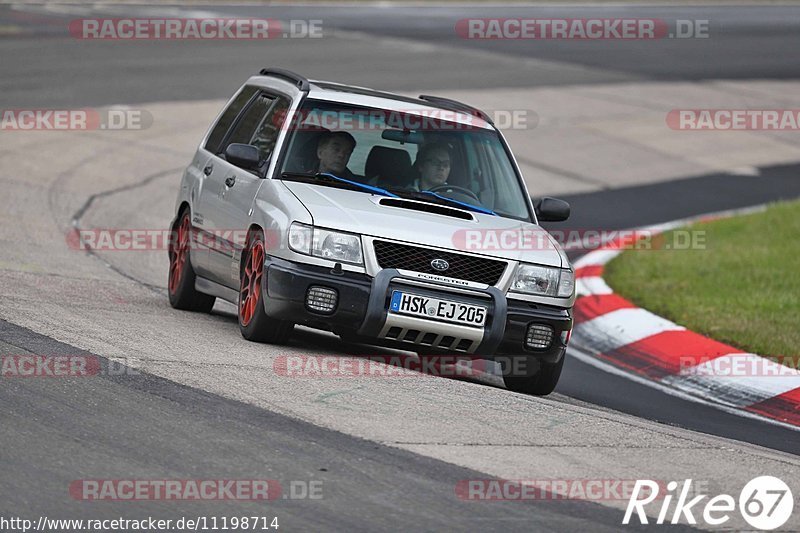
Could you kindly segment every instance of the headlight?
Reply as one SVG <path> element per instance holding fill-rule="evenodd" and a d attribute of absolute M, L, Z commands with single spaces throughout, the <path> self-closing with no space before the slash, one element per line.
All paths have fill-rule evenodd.
<path fill-rule="evenodd" d="M 328 230 L 295 222 L 290 227 L 288 238 L 289 247 L 296 252 L 335 261 L 356 264 L 363 264 L 361 240 L 359 235 Z"/>
<path fill-rule="evenodd" d="M 313 242 L 312 255 L 331 260 L 357 264 L 362 264 L 362 255 L 361 240 L 359 235 L 331 231 L 314 227 L 314 237 Z"/>
<path fill-rule="evenodd" d="M 574 289 L 574 274 L 571 270 L 526 264 L 519 264 L 510 289 L 516 292 L 564 298 L 570 297 Z"/>

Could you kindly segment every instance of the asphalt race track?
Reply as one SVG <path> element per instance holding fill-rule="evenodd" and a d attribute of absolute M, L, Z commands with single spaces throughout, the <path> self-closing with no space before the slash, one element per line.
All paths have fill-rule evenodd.
<path fill-rule="evenodd" d="M 218 303 L 212 315 L 202 316 L 171 310 L 166 297 L 167 253 L 88 253 L 70 249 L 64 236 L 73 228 L 164 228 L 171 218 L 180 172 L 215 113 L 243 80 L 267 65 L 287 67 L 309 76 L 407 93 L 470 94 L 487 101 L 551 94 L 554 101 L 632 86 L 644 102 L 650 83 L 660 91 L 715 90 L 799 108 L 798 96 L 757 84 L 791 82 L 800 77 L 800 7 L 571 7 L 381 6 L 175 6 L 0 6 L 1 108 L 83 108 L 123 105 L 144 109 L 155 118 L 151 129 L 135 132 L 0 132 L 1 183 L 0 354 L 92 354 L 108 372 L 99 377 L 40 380 L 1 378 L 0 516 L 63 518 L 277 516 L 283 531 L 362 530 L 619 531 L 625 501 L 473 502 L 456 497 L 459 481 L 475 479 L 650 479 L 703 481 L 711 494 L 736 493 L 754 476 L 775 475 L 787 481 L 800 479 L 799 432 L 680 399 L 569 357 L 556 393 L 543 399 L 506 391 L 495 376 L 462 381 L 433 377 L 321 379 L 288 378 L 273 371 L 276 356 L 317 354 L 348 358 L 377 353 L 377 348 L 347 344 L 331 334 L 298 328 L 288 346 L 257 345 L 240 338 L 234 308 Z M 672 172 L 666 155 L 643 149 L 641 165 L 668 180 L 626 171 L 627 161 L 614 155 L 585 163 L 586 173 L 547 163 L 540 189 L 571 202 L 573 217 L 549 228 L 623 229 L 800 196 L 800 142 L 790 134 L 772 136 L 763 151 L 726 168 L 722 152 L 712 161 L 698 157 Z M 90 16 L 160 16 L 238 16 L 323 20 L 326 35 L 320 39 L 277 39 L 273 41 L 94 42 L 72 39 L 64 29 L 70 20 Z M 518 17 L 653 17 L 710 20 L 711 38 L 652 42 L 474 41 L 453 36 L 454 21 L 469 17 Z M 271 502 L 78 502 L 67 489 L 75 479 L 274 479 L 282 484 L 284 497 Z M 536 146 L 510 138 L 511 146 L 536 168 Z M 291 487 L 321 485 L 322 498 L 291 497 Z M 569 159 L 576 148 L 563 143 L 563 152 L 551 156 Z M 800 530 L 797 515 L 784 527 Z M 538 181 L 527 178 L 534 197 Z"/>

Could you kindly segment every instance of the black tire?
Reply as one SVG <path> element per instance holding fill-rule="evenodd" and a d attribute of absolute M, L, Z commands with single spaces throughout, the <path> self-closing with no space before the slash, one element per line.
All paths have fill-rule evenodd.
<path fill-rule="evenodd" d="M 170 264 L 168 278 L 168 292 L 170 305 L 177 309 L 198 312 L 210 312 L 215 302 L 215 297 L 200 292 L 195 289 L 196 275 L 191 264 L 191 223 L 188 209 L 184 209 L 181 214 L 173 230 L 169 245 L 169 252 Z"/>
<path fill-rule="evenodd" d="M 540 363 L 538 371 L 530 375 L 511 375 L 510 370 L 504 367 L 504 383 L 509 390 L 525 394 L 540 396 L 546 396 L 553 392 L 558 383 L 567 354 L 563 354 L 557 363 Z M 512 358 L 520 356 L 508 356 Z"/>
<path fill-rule="evenodd" d="M 264 310 L 263 299 L 267 293 L 267 280 L 264 274 L 264 236 L 260 230 L 254 230 L 248 236 L 247 245 L 242 255 L 240 274 L 240 289 L 238 309 L 238 320 L 242 336 L 246 339 L 255 342 L 278 344 L 286 342 L 290 337 L 293 330 L 294 324 L 288 321 L 269 317 Z"/>

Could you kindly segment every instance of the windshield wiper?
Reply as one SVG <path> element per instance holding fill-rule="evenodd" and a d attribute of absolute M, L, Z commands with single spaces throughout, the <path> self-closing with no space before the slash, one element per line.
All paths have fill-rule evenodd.
<path fill-rule="evenodd" d="M 307 179 L 344 185 L 352 190 L 358 190 L 390 197 L 397 197 L 399 196 L 382 188 L 369 185 L 339 177 L 329 173 L 312 173 L 290 172 L 283 172 L 280 176 L 284 179 Z"/>
<path fill-rule="evenodd" d="M 489 209 L 483 207 L 453 199 L 430 191 L 418 191 L 395 188 L 389 190 L 398 194 L 404 197 L 439 204 L 447 204 L 468 210 L 494 216 L 498 214 Z M 440 200 L 439 202 L 433 201 L 433 198 Z"/>

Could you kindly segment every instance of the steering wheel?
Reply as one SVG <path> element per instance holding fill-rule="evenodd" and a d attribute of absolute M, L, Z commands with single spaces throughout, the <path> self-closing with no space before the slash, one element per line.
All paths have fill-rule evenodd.
<path fill-rule="evenodd" d="M 481 202 L 479 198 L 474 192 L 467 188 L 448 184 L 444 184 L 432 188 L 427 191 L 441 194 L 443 192 L 454 192 L 459 193 L 473 199 L 474 199 L 480 206 Z"/>

